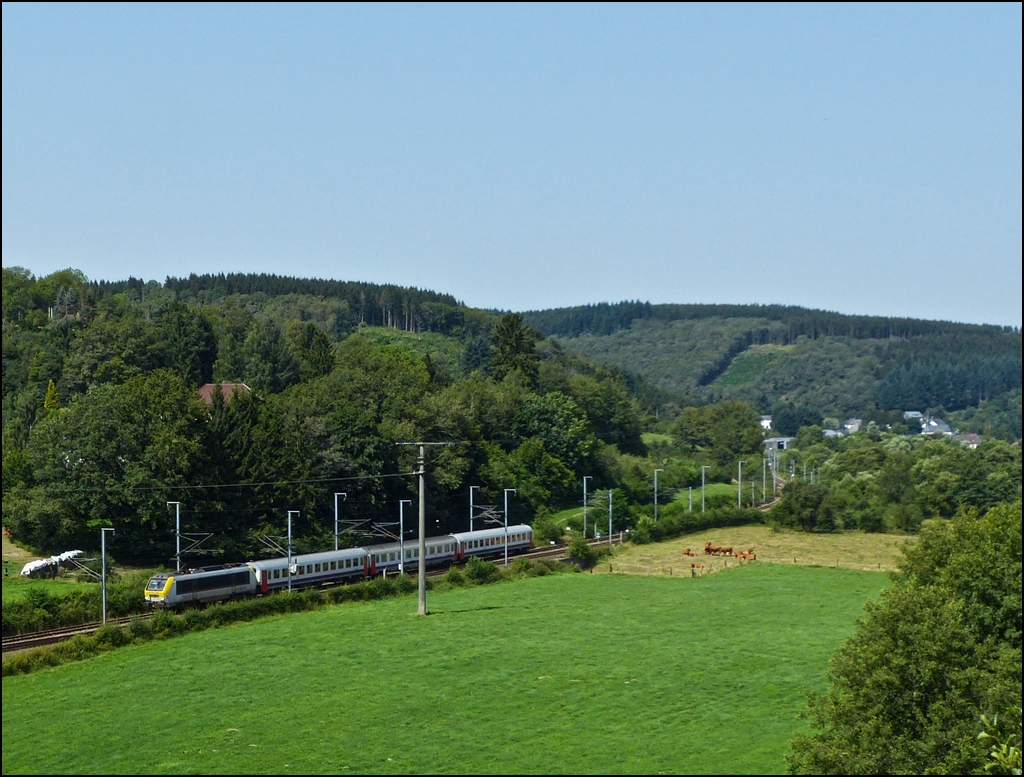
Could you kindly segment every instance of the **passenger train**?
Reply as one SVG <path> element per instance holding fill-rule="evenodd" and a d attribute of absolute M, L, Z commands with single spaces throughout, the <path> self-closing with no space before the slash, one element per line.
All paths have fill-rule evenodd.
<path fill-rule="evenodd" d="M 148 608 L 174 608 L 266 594 L 288 588 L 296 589 L 358 580 L 382 574 L 419 571 L 419 541 L 405 543 L 403 565 L 402 546 L 398 542 L 301 555 L 286 557 L 250 561 L 234 566 L 223 566 L 152 575 L 147 585 L 144 598 Z M 471 557 L 489 558 L 503 556 L 507 550 L 509 555 L 525 552 L 533 547 L 533 529 L 528 524 L 431 537 L 425 541 L 426 568 L 441 567 L 465 561 Z"/>

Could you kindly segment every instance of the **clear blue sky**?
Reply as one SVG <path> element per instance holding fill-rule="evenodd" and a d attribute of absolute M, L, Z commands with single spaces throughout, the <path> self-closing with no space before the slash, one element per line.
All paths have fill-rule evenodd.
<path fill-rule="evenodd" d="M 471 306 L 524 310 L 606 301 L 782 303 L 841 311 L 1020 325 L 1022 304 L 1022 149 L 1021 5 L 565 6 L 127 6 L 3 5 L 2 264 L 25 266 L 38 276 L 70 265 L 94 280 L 241 271 L 394 283 L 449 292 Z"/>

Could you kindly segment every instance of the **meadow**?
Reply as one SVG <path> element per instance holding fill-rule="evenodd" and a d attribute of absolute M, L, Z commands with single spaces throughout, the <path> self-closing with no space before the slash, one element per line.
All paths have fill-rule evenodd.
<path fill-rule="evenodd" d="M 599 573 L 608 573 L 670 575 L 691 574 L 691 563 L 704 564 L 703 574 L 737 566 L 741 562 L 729 557 L 704 555 L 703 548 L 706 542 L 744 550 L 753 549 L 757 558 L 753 564 L 765 563 L 821 567 L 835 567 L 864 571 L 887 572 L 894 571 L 903 548 L 916 542 L 916 535 L 851 531 L 817 534 L 753 524 L 705 530 L 660 543 L 617 545 L 611 557 L 603 559 L 594 570 Z M 683 551 L 689 547 L 697 557 L 686 556 Z"/>
<path fill-rule="evenodd" d="M 887 582 L 883 575 L 837 569 L 755 564 L 696 579 L 576 573 L 430 594 L 430 617 L 416 617 L 416 597 L 344 605 L 123 648 L 84 662 L 6 679 L 3 684 L 3 773 L 509 773 L 780 773 L 792 734 L 803 730 L 804 688 L 822 690 L 828 657 L 851 631 L 864 606 Z"/>
<path fill-rule="evenodd" d="M 75 589 L 75 587 L 85 585 L 99 585 L 85 581 L 80 581 L 71 577 L 51 579 L 37 578 L 29 578 L 13 575 L 3 579 L 2 588 L 2 602 L 23 598 L 30 590 L 43 590 L 58 596 Z"/>

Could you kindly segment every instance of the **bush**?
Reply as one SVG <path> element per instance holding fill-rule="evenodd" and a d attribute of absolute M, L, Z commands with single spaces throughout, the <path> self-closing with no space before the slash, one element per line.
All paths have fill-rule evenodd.
<path fill-rule="evenodd" d="M 103 625 L 93 634 L 93 638 L 97 646 L 114 648 L 122 646 L 130 642 L 131 638 L 129 634 L 116 625 L 108 623 Z"/>
<path fill-rule="evenodd" d="M 466 578 L 460 570 L 453 565 L 445 574 L 442 579 L 447 585 L 454 587 L 461 587 L 466 585 Z"/>
<path fill-rule="evenodd" d="M 473 556 L 466 563 L 464 572 L 466 577 L 474 584 L 484 584 L 492 582 L 500 578 L 501 574 L 497 566 L 492 562 Z"/>
<path fill-rule="evenodd" d="M 567 557 L 571 559 L 577 559 L 585 569 L 593 566 L 597 558 L 597 554 L 582 535 L 574 535 L 568 546 L 567 553 Z"/>
<path fill-rule="evenodd" d="M 562 542 L 564 533 L 560 526 L 548 515 L 539 517 L 533 522 L 534 538 L 535 543 L 545 545 L 551 542 Z"/>
<path fill-rule="evenodd" d="M 132 618 L 128 626 L 128 630 L 133 639 L 144 640 L 152 639 L 154 628 L 151 619 L 137 618 Z"/>

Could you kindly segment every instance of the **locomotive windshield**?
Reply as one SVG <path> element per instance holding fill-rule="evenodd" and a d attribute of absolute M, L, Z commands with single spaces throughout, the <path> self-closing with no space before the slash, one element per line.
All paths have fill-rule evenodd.
<path fill-rule="evenodd" d="M 150 579 L 146 590 L 151 591 L 161 591 L 166 583 L 167 577 L 165 576 L 155 576 Z"/>

